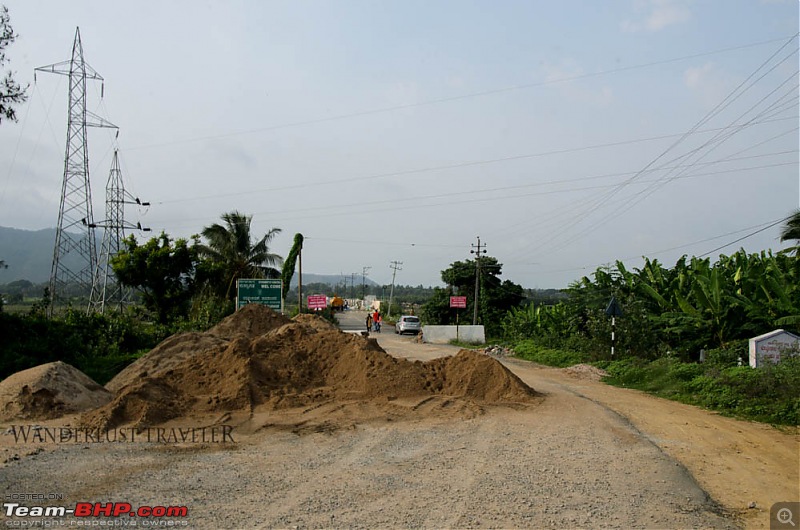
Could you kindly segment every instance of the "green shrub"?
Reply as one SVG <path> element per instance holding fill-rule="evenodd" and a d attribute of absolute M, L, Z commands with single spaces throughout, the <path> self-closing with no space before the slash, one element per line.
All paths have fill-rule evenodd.
<path fill-rule="evenodd" d="M 646 369 L 648 362 L 634 357 L 630 358 L 609 362 L 605 369 L 609 374 L 606 379 L 607 382 L 619 386 L 638 388 L 648 379 L 648 373 Z"/>
<path fill-rule="evenodd" d="M 169 334 L 172 330 L 142 322 L 131 313 L 101 315 L 97 314 L 88 315 L 81 311 L 70 310 L 60 317 L 47 319 L 38 312 L 26 315 L 15 315 L 0 313 L 0 380 L 16 372 L 42 364 L 59 360 L 74 366 L 101 384 L 105 384 L 122 368 L 153 347 Z"/>
<path fill-rule="evenodd" d="M 604 365 L 609 374 L 605 381 L 611 384 L 643 390 L 661 396 L 719 411 L 723 414 L 780 425 L 797 425 L 800 412 L 800 358 L 790 358 L 777 365 L 768 365 L 755 370 L 747 366 L 721 368 L 714 363 L 700 364 L 683 362 L 672 356 L 649 362 L 632 358 L 612 362 Z M 725 357 L 721 355 L 717 358 L 721 360 Z"/>
<path fill-rule="evenodd" d="M 517 343 L 514 347 L 517 356 L 538 363 L 558 367 L 566 367 L 588 361 L 586 357 L 575 351 L 545 348 L 529 340 Z"/>
<path fill-rule="evenodd" d="M 706 351 L 705 363 L 708 365 L 717 366 L 722 368 L 727 367 L 737 367 L 740 357 L 746 365 L 749 356 L 748 347 L 748 341 L 735 341 L 724 348 L 712 349 Z"/>

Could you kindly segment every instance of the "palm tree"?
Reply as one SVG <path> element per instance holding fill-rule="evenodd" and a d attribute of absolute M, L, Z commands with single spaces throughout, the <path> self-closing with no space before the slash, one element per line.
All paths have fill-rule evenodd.
<path fill-rule="evenodd" d="M 232 297 L 237 278 L 278 278 L 281 272 L 276 268 L 282 264 L 282 257 L 269 251 L 269 244 L 274 237 L 281 232 L 281 228 L 273 228 L 257 242 L 253 243 L 251 237 L 251 224 L 252 218 L 237 211 L 222 214 L 223 225 L 216 223 L 203 229 L 202 234 L 209 244 L 199 246 L 200 251 L 220 272 L 225 290 L 225 299 Z"/>
<path fill-rule="evenodd" d="M 798 243 L 793 249 L 796 256 L 800 257 L 800 209 L 797 209 L 788 217 L 781 231 L 780 241 L 782 242 L 790 240 L 796 240 Z"/>

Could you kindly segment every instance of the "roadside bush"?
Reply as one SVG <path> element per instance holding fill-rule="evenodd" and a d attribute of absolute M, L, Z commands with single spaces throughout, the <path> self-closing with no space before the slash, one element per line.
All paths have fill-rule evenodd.
<path fill-rule="evenodd" d="M 217 295 L 209 290 L 205 290 L 193 298 L 191 304 L 187 319 L 182 320 L 180 324 L 180 329 L 203 331 L 209 329 L 231 314 L 235 311 L 236 302 Z"/>
<path fill-rule="evenodd" d="M 712 349 L 706 351 L 705 361 L 707 365 L 716 366 L 722 368 L 738 366 L 739 357 L 746 364 L 749 358 L 748 341 L 743 340 L 741 341 L 734 341 L 725 348 Z"/>
<path fill-rule="evenodd" d="M 13 315 L 0 312 L 0 380 L 16 372 L 42 364 L 59 360 L 74 366 L 91 377 L 99 383 L 104 384 L 123 368 L 132 362 L 140 355 L 153 347 L 172 331 L 146 323 L 127 313 L 103 315 L 95 314 L 87 315 L 81 311 L 70 310 L 58 318 L 47 319 L 38 312 L 28 315 Z"/>
<path fill-rule="evenodd" d="M 604 380 L 613 385 L 626 387 L 639 388 L 648 380 L 649 374 L 647 367 L 649 363 L 641 359 L 635 358 L 629 358 L 621 360 L 609 362 L 605 368 L 609 375 Z"/>
<path fill-rule="evenodd" d="M 717 362 L 701 364 L 683 362 L 675 358 L 663 358 L 650 362 L 633 358 L 608 363 L 604 367 L 610 374 L 604 381 L 614 385 L 634 388 L 687 403 L 702 406 L 728 415 L 780 425 L 797 425 L 800 414 L 800 358 L 790 358 L 777 365 L 768 365 L 758 369 L 753 369 L 746 365 L 721 368 Z M 726 363 L 730 361 L 730 357 L 720 352 L 717 361 Z"/>
<path fill-rule="evenodd" d="M 547 348 L 540 346 L 533 341 L 527 340 L 516 344 L 513 348 L 519 357 L 542 364 L 558 367 L 566 367 L 585 362 L 589 359 L 580 353 L 575 351 Z"/>

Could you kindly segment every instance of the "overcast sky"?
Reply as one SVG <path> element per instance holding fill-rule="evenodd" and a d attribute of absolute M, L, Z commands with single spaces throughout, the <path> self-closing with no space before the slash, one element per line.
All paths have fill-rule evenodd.
<path fill-rule="evenodd" d="M 526 287 L 561 287 L 618 258 L 633 269 L 648 255 L 670 266 L 681 256 L 781 249 L 779 224 L 720 250 L 714 250 L 776 222 L 800 205 L 798 147 L 798 1 L 792 0 L 254 1 L 68 1 L 3 0 L 19 39 L 6 51 L 17 80 L 30 84 L 29 101 L 18 108 L 19 122 L 0 124 L 0 226 L 40 230 L 57 224 L 66 135 L 67 77 L 33 72 L 34 68 L 69 59 L 76 28 L 80 27 L 86 61 L 106 79 L 102 101 L 100 83 L 89 81 L 88 108 L 121 128 L 117 141 L 111 129 L 89 129 L 89 156 L 95 220 L 103 220 L 105 188 L 114 147 L 118 148 L 127 189 L 153 206 L 127 210 L 127 219 L 180 238 L 196 234 L 231 209 L 252 215 L 255 235 L 282 228 L 271 249 L 285 257 L 296 232 L 305 235 L 304 271 L 348 275 L 370 266 L 369 277 L 380 284 L 391 282 L 390 260 L 403 261 L 398 284 L 441 285 L 440 271 L 466 258 L 477 237 L 504 266 L 503 277 Z"/>

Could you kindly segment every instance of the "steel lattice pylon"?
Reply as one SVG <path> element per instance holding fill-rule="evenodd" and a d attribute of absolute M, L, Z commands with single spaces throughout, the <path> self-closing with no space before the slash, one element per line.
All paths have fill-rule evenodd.
<path fill-rule="evenodd" d="M 117 128 L 114 125 L 86 110 L 86 80 L 104 80 L 93 68 L 84 62 L 79 28 L 76 28 L 71 60 L 34 69 L 38 71 L 69 76 L 69 105 L 65 161 L 61 197 L 49 288 L 50 292 L 51 310 L 57 299 L 65 297 L 67 285 L 74 285 L 78 294 L 90 292 L 97 261 L 93 219 L 86 136 L 87 126 Z M 64 258 L 73 253 L 78 255 L 78 265 L 69 268 Z"/>
<path fill-rule="evenodd" d="M 144 228 L 139 224 L 134 225 L 125 221 L 125 204 L 135 204 L 143 206 L 149 206 L 149 202 L 142 202 L 137 198 L 128 193 L 125 189 L 119 162 L 118 151 L 115 150 L 106 188 L 106 219 L 96 225 L 104 229 L 102 242 L 96 272 L 92 286 L 89 309 L 103 313 L 107 307 L 119 310 L 131 301 L 132 289 L 122 286 L 117 282 L 111 266 L 111 259 L 119 252 L 121 243 L 125 236 L 125 229 L 149 231 L 149 228 Z"/>

